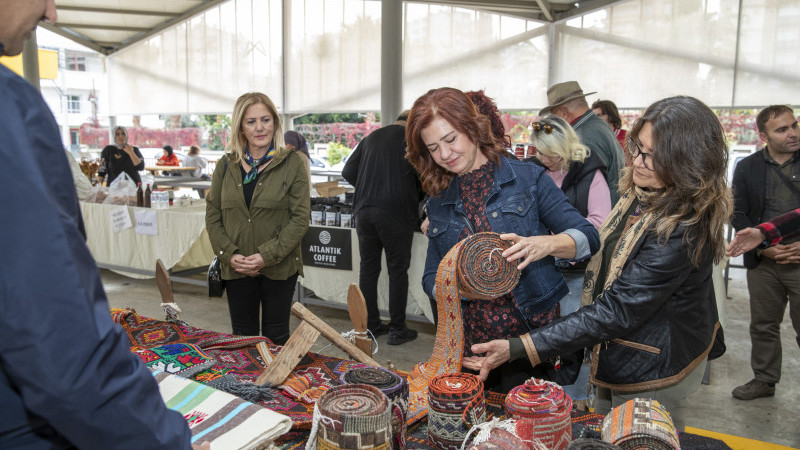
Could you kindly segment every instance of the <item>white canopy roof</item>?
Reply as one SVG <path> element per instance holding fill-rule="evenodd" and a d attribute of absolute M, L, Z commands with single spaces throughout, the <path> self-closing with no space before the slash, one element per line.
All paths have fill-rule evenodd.
<path fill-rule="evenodd" d="M 59 20 L 55 25 L 42 24 L 48 29 L 78 42 L 101 53 L 110 54 L 134 44 L 219 4 L 226 0 L 138 0 L 134 2 L 127 0 L 57 0 Z M 533 20 L 548 21 L 560 20 L 620 0 L 424 0 L 416 0 L 412 3 L 426 3 L 470 8 Z"/>

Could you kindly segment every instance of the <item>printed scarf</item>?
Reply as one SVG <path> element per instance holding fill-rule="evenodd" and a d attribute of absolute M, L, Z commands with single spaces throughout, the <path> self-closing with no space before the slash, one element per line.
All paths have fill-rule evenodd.
<path fill-rule="evenodd" d="M 603 291 L 607 290 L 620 274 L 635 244 L 654 223 L 657 218 L 653 213 L 646 211 L 646 207 L 659 195 L 663 195 L 663 191 L 646 191 L 637 187 L 627 191 L 619 200 L 612 211 L 606 219 L 600 229 L 600 239 L 601 247 L 587 266 L 582 292 L 581 305 L 584 306 L 593 303 L 593 295 L 599 271 L 602 265 L 603 248 L 608 237 L 623 221 L 627 221 L 629 217 L 625 214 L 635 200 L 639 199 L 639 206 L 634 214 L 641 213 L 640 218 L 625 230 L 618 241 L 607 269 L 608 274 L 604 284 Z"/>
<path fill-rule="evenodd" d="M 253 158 L 250 153 L 249 147 L 247 147 L 243 156 L 244 161 L 252 168 L 246 175 L 243 181 L 243 184 L 248 184 L 256 179 L 258 175 L 258 168 L 270 161 L 276 153 L 273 143 L 270 147 L 265 155 L 258 159 Z"/>

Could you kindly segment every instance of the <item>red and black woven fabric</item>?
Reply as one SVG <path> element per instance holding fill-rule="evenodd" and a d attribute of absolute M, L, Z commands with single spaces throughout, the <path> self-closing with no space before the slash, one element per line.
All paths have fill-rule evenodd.
<path fill-rule="evenodd" d="M 340 380 L 342 385 L 353 384 L 363 384 L 374 386 L 387 396 L 392 405 L 392 446 L 394 450 L 406 450 L 406 442 L 407 428 L 406 419 L 408 411 L 408 400 L 409 396 L 408 383 L 404 377 L 384 368 L 378 367 L 363 368 L 353 369 L 343 374 Z"/>
<path fill-rule="evenodd" d="M 486 407 L 484 394 L 483 383 L 477 376 L 465 373 L 453 373 L 436 376 L 430 382 L 428 392 L 428 441 L 434 448 L 452 450 L 460 449 L 463 441 L 472 426 L 482 423 L 486 420 Z"/>
<path fill-rule="evenodd" d="M 505 401 L 508 418 L 527 419 L 533 419 L 534 423 L 533 438 L 542 442 L 548 449 L 561 450 L 565 448 L 572 439 L 571 419 L 572 401 L 558 384 L 538 379 L 529 379 L 524 384 L 511 390 L 508 394 Z"/>

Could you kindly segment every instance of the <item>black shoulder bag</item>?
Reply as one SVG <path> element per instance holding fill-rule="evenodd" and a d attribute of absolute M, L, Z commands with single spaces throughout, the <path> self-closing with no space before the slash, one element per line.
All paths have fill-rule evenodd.
<path fill-rule="evenodd" d="M 214 256 L 208 268 L 208 293 L 209 297 L 222 297 L 225 287 L 225 280 L 222 279 L 221 272 L 221 264 L 218 257 Z M 224 162 L 223 175 L 222 180 L 223 180 L 228 167 L 226 155 L 222 157 Z"/>

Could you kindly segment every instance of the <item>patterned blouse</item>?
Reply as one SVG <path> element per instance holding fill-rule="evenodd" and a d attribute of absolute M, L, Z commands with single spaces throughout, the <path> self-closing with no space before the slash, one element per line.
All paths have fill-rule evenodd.
<path fill-rule="evenodd" d="M 486 342 L 497 339 L 506 339 L 526 334 L 531 330 L 544 326 L 560 316 L 560 311 L 558 303 L 553 309 L 541 313 L 526 321 L 517 308 L 512 292 L 503 296 L 490 300 L 480 300 L 462 301 L 462 318 L 464 325 L 464 356 L 474 356 L 470 349 L 473 344 Z M 487 216 L 485 206 L 489 192 L 493 185 L 496 166 L 495 162 L 489 161 L 477 170 L 458 176 L 461 197 L 467 218 L 475 233 L 492 231 Z M 459 239 L 464 239 L 471 233 L 467 226 L 462 229 Z"/>

